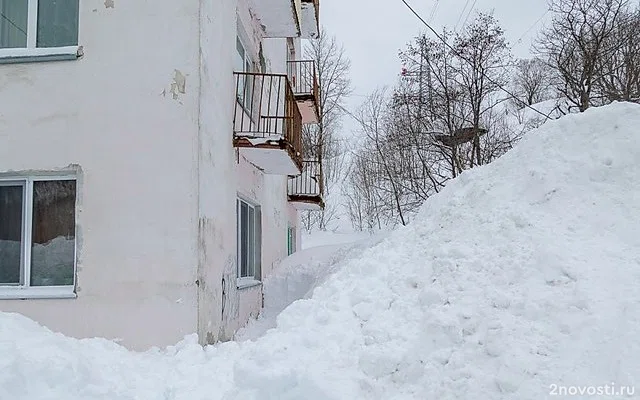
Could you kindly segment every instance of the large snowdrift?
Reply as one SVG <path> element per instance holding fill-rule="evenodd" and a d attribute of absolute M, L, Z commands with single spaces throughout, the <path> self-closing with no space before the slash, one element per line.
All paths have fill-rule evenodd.
<path fill-rule="evenodd" d="M 590 390 L 604 384 L 619 390 L 626 385 L 640 385 L 640 162 L 640 105 L 619 104 L 561 118 L 528 135 L 517 147 L 491 165 L 465 173 L 425 204 L 417 220 L 345 264 L 315 289 L 312 298 L 295 302 L 278 316 L 278 326 L 255 341 L 223 344 L 201 350 L 190 338 L 174 348 L 137 355 L 103 340 L 74 340 L 49 332 L 23 317 L 0 313 L 0 399 L 163 399 L 535 399 L 548 398 L 554 389 Z"/>
<path fill-rule="evenodd" d="M 277 316 L 293 302 L 310 297 L 314 288 L 321 285 L 325 280 L 339 269 L 346 263 L 360 256 L 364 250 L 381 241 L 384 237 L 385 233 L 370 235 L 366 233 L 338 234 L 331 234 L 327 232 L 316 232 L 306 237 L 311 244 L 315 243 L 320 245 L 311 247 L 295 253 L 283 261 L 263 282 L 263 289 L 265 306 L 257 320 L 253 320 L 235 336 L 235 340 L 244 340 L 255 339 L 263 335 L 268 330 L 277 326 Z M 329 242 L 333 236 L 334 244 L 324 244 Z"/>

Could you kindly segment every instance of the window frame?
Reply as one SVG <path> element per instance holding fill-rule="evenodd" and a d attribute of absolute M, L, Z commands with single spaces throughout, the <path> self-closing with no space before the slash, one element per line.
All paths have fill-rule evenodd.
<path fill-rule="evenodd" d="M 241 289 L 254 286 L 261 284 L 261 258 L 262 250 L 261 207 L 255 203 L 247 200 L 239 195 L 236 200 L 236 228 L 237 234 L 236 257 L 237 288 Z M 249 273 L 250 266 L 247 265 L 248 275 L 242 276 L 242 252 L 243 254 L 242 238 L 243 228 L 241 219 L 243 203 L 248 207 L 247 215 L 248 219 L 247 226 L 247 237 L 253 229 L 253 243 L 249 247 L 251 251 L 247 251 L 247 256 L 251 255 L 253 259 L 252 271 Z M 250 210 L 253 210 L 253 221 L 248 218 L 251 214 Z M 253 227 L 251 226 L 251 222 L 253 222 Z"/>
<path fill-rule="evenodd" d="M 242 58 L 243 65 L 241 71 L 236 71 L 250 75 L 243 75 L 239 86 L 242 86 L 242 93 L 240 93 L 240 87 L 237 88 L 236 93 L 236 101 L 247 114 L 252 118 L 251 111 L 252 109 L 251 104 L 254 100 L 255 94 L 253 93 L 255 76 L 249 74 L 255 74 L 254 61 L 239 31 L 236 36 L 236 57 Z M 243 54 L 240 54 L 239 49 L 241 49 Z"/>
<path fill-rule="evenodd" d="M 39 59 L 46 60 L 55 60 L 74 59 L 78 58 L 80 45 L 53 47 L 37 47 L 38 21 L 38 10 L 39 0 L 28 0 L 27 27 L 27 42 L 26 47 L 10 48 L 0 48 L 0 63 L 35 60 Z M 78 31 L 80 26 L 79 22 L 80 18 L 80 11 L 78 14 Z"/>
<path fill-rule="evenodd" d="M 0 285 L 0 300 L 23 299 L 53 299 L 76 298 L 78 245 L 77 219 L 78 213 L 78 180 L 75 174 L 64 174 L 62 175 L 8 176 L 0 176 L 0 186 L 23 185 L 22 234 L 21 253 L 20 283 L 16 285 Z M 76 222 L 74 233 L 74 251 L 73 284 L 61 286 L 30 286 L 31 276 L 31 264 L 33 221 L 34 183 L 44 181 L 76 181 L 76 195 L 74 207 Z"/>
<path fill-rule="evenodd" d="M 295 226 L 288 225 L 287 230 L 287 256 L 291 256 L 293 254 L 297 252 L 297 227 Z"/>

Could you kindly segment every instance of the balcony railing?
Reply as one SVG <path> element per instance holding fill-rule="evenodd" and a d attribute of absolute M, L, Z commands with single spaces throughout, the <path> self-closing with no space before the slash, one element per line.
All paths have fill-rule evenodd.
<path fill-rule="evenodd" d="M 283 150 L 287 153 L 298 173 L 289 169 L 280 170 L 276 167 L 270 169 L 270 165 L 283 165 L 275 160 L 271 163 L 265 162 L 262 156 L 252 158 L 262 160 L 253 163 L 269 173 L 280 173 L 290 175 L 297 175 L 302 167 L 302 117 L 287 75 L 234 72 L 236 91 L 236 101 L 234 111 L 234 143 L 235 147 L 277 150 Z"/>
<path fill-rule="evenodd" d="M 319 119 L 320 92 L 319 88 L 315 62 L 311 60 L 305 60 L 301 61 L 289 61 L 287 64 L 288 75 L 291 83 L 295 98 L 299 103 L 304 123 L 316 123 Z"/>
<path fill-rule="evenodd" d="M 289 200 L 294 203 L 297 208 L 302 209 L 324 209 L 324 188 L 322 164 L 319 160 L 304 160 L 303 165 L 302 174 L 298 176 L 289 179 L 288 186 L 288 190 Z"/>

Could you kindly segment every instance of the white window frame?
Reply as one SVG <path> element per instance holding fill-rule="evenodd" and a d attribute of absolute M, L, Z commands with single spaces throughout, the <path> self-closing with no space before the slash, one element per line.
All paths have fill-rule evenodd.
<path fill-rule="evenodd" d="M 236 201 L 237 251 L 236 255 L 237 275 L 237 287 L 241 289 L 262 284 L 260 279 L 261 263 L 261 236 L 262 236 L 260 219 L 261 215 L 260 206 L 239 196 Z M 241 259 L 243 250 L 241 236 L 242 232 L 241 213 L 242 204 L 246 204 L 248 208 L 252 209 L 254 217 L 253 223 L 254 229 L 254 246 L 254 251 L 249 255 L 253 257 L 253 273 L 246 276 L 242 276 L 242 272 Z"/>
<path fill-rule="evenodd" d="M 251 108 L 250 100 L 254 100 L 255 94 L 251 91 L 254 89 L 253 82 L 254 77 L 250 75 L 244 75 L 241 80 L 242 92 L 242 100 L 240 97 L 240 92 L 236 93 L 236 101 L 248 116 L 253 119 L 253 117 L 249 112 Z M 242 70 L 236 72 L 246 73 L 250 74 L 255 72 L 254 63 L 253 59 L 239 31 L 236 36 L 236 58 L 241 56 L 238 52 L 237 46 L 240 45 L 244 54 L 242 55 L 243 65 Z M 236 88 L 240 90 L 240 87 Z"/>
<path fill-rule="evenodd" d="M 76 181 L 76 202 L 75 206 L 76 218 L 78 213 L 77 203 L 78 189 L 76 175 L 47 175 L 45 176 L 14 176 L 8 177 L 0 176 L 0 184 L 8 184 L 23 185 L 24 194 L 23 198 L 22 243 L 21 255 L 23 266 L 21 270 L 21 277 L 24 283 L 14 286 L 6 286 L 0 285 L 0 300 L 7 299 L 53 299 L 76 298 L 77 260 L 77 228 L 74 237 L 74 281 L 73 285 L 61 286 L 30 286 L 31 274 L 31 255 L 32 249 L 30 245 L 32 240 L 33 208 L 33 190 L 34 182 L 49 181 Z"/>
<path fill-rule="evenodd" d="M 23 58 L 34 57 L 57 56 L 76 56 L 78 53 L 79 46 L 47 47 L 37 47 L 38 4 L 39 0 L 28 0 L 28 12 L 27 35 L 27 47 L 23 48 L 0 48 L 0 59 L 5 58 Z"/>

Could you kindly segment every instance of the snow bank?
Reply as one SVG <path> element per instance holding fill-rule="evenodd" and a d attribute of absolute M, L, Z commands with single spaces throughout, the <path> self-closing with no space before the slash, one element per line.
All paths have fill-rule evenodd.
<path fill-rule="evenodd" d="M 169 350 L 135 354 L 101 340 L 78 341 L 50 333 L 22 317 L 0 313 L 0 399 L 310 399 L 540 399 L 549 397 L 554 386 L 640 385 L 640 211 L 640 137 L 640 105 L 618 104 L 549 122 L 492 165 L 466 172 L 426 203 L 414 222 L 347 262 L 315 289 L 311 298 L 296 301 L 277 317 L 277 326 L 255 341 L 225 344 L 201 350 L 189 340 Z"/>
<path fill-rule="evenodd" d="M 382 239 L 383 235 L 355 234 L 332 234 L 328 232 L 314 232 L 312 240 L 321 243 L 331 242 L 330 237 L 336 236 L 333 241 L 338 244 L 320 245 L 297 252 L 285 259 L 271 275 L 264 280 L 263 287 L 265 306 L 258 319 L 250 322 L 246 328 L 240 330 L 236 336 L 236 340 L 256 339 L 277 325 L 277 317 L 284 309 L 297 300 L 308 298 L 314 288 L 319 286 L 332 274 L 344 266 L 344 264 L 361 255 L 363 251 L 377 243 Z"/>

